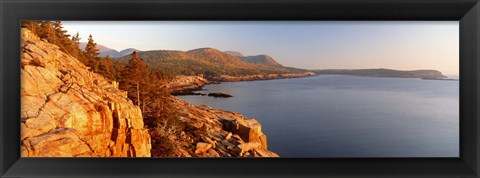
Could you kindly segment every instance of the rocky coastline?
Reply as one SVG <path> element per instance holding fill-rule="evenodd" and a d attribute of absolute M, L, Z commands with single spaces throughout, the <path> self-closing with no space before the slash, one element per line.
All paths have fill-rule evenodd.
<path fill-rule="evenodd" d="M 184 139 L 189 141 L 179 144 L 175 154 L 180 157 L 279 157 L 276 153 L 268 150 L 267 137 L 261 130 L 261 124 L 257 120 L 243 116 L 239 113 L 215 109 L 205 105 L 192 105 L 182 100 L 175 97 L 171 97 L 174 104 L 175 108 L 179 113 L 179 117 L 180 121 L 192 124 L 196 129 L 203 128 L 207 131 L 197 137 L 198 142 L 193 141 L 193 137 Z M 189 137 L 182 133 L 179 137 Z"/>
<path fill-rule="evenodd" d="M 41 39 L 27 30 L 22 29 L 21 86 L 21 157 L 151 157 L 153 144 L 156 140 L 149 134 L 154 128 L 147 128 L 143 121 L 142 113 L 139 107 L 134 105 L 125 92 L 118 88 L 118 82 L 106 80 L 103 76 L 96 73 L 75 58 L 59 50 L 59 47 Z M 276 153 L 268 150 L 267 137 L 261 130 L 261 125 L 257 120 L 246 117 L 238 113 L 220 110 L 203 105 L 192 105 L 175 97 L 171 96 L 171 100 L 176 111 L 178 120 L 185 123 L 186 127 L 180 135 L 172 134 L 168 137 L 181 137 L 182 142 L 175 142 L 174 157 L 279 157 Z M 170 83 L 169 87 L 179 91 L 198 88 L 209 82 L 199 76 L 179 76 L 178 80 Z M 199 130 L 202 132 L 193 133 Z"/>
<path fill-rule="evenodd" d="M 211 82 L 201 76 L 189 76 L 179 75 L 181 76 L 177 76 L 172 80 L 168 83 L 168 87 L 169 87 L 172 94 L 173 95 L 189 95 L 194 94 L 194 91 L 198 91 L 199 90 L 205 85 Z"/>
<path fill-rule="evenodd" d="M 209 84 L 219 84 L 222 82 L 232 82 L 245 81 L 268 80 L 280 79 L 297 78 L 308 77 L 316 75 L 315 73 L 311 72 L 305 72 L 303 73 L 279 74 L 257 75 L 236 76 L 222 75 L 218 77 L 214 77 L 209 80 L 205 79 L 202 75 L 196 76 L 183 76 L 183 75 L 175 77 L 168 85 L 171 91 L 171 94 L 176 96 L 181 95 L 205 95 L 203 94 L 195 92 L 203 89 L 202 87 Z"/>
<path fill-rule="evenodd" d="M 223 75 L 222 75 L 218 77 L 214 77 L 210 80 L 214 81 L 223 82 L 228 82 L 247 81 L 264 80 L 283 79 L 292 78 L 296 78 L 307 77 L 316 75 L 315 73 L 311 72 L 305 72 L 301 73 L 297 73 L 277 74 L 269 74 L 261 75 L 263 74 L 257 75 L 235 76 Z"/>

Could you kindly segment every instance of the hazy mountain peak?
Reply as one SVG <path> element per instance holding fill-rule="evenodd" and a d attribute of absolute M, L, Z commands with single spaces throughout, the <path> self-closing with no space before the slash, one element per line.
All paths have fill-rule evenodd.
<path fill-rule="evenodd" d="M 242 60 L 248 63 L 258 64 L 262 64 L 266 65 L 273 66 L 281 67 L 282 65 L 280 64 L 270 56 L 268 55 L 263 54 L 261 55 L 251 56 L 241 57 Z"/>
<path fill-rule="evenodd" d="M 113 49 L 97 43 L 96 47 L 99 49 L 100 55 L 100 57 L 104 57 L 108 56 L 116 58 L 122 57 L 130 54 L 134 51 L 141 51 L 134 48 L 127 48 L 120 51 Z M 87 43 L 85 42 L 80 42 L 79 45 L 80 49 L 84 50 L 86 46 Z"/>
<path fill-rule="evenodd" d="M 96 46 L 98 50 L 99 48 L 99 52 L 102 53 L 108 51 L 113 50 L 115 49 L 112 49 L 103 45 L 97 43 Z M 82 50 L 84 50 L 87 44 L 87 42 L 80 42 L 79 44 L 79 48 Z"/>
<path fill-rule="evenodd" d="M 206 48 L 199 48 L 187 51 L 188 52 L 206 52 L 211 53 L 213 52 L 217 53 L 221 53 L 221 51 L 217 49 L 209 47 L 204 47 Z"/>
<path fill-rule="evenodd" d="M 233 56 L 239 57 L 243 57 L 245 56 L 241 53 L 236 51 L 226 51 L 224 52 Z"/>

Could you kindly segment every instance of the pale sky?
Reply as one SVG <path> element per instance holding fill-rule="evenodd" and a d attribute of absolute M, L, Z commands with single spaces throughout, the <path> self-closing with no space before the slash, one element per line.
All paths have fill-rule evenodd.
<path fill-rule="evenodd" d="M 97 43 L 119 51 L 128 48 L 135 48 L 141 50 L 178 50 L 185 51 L 198 48 L 210 47 L 225 51 L 238 51 L 245 55 L 267 54 L 271 56 L 283 65 L 307 69 L 351 69 L 374 68 L 387 68 L 401 70 L 434 69 L 448 75 L 458 75 L 459 67 L 459 21 L 453 21 L 344 21 L 184 21 L 62 21 L 66 30 L 71 34 L 80 33 L 82 41 L 86 41 L 90 33 Z"/>

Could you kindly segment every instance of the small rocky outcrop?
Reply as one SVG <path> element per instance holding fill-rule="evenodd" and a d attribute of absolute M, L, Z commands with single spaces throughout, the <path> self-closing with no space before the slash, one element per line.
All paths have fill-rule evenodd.
<path fill-rule="evenodd" d="M 71 56 L 60 51 L 59 47 L 42 40 L 26 29 L 22 29 L 21 56 L 21 157 L 28 157 L 143 157 L 150 157 L 151 142 L 149 134 L 144 125 L 141 111 L 127 97 L 125 92 L 118 89 L 118 83 L 108 81 L 100 75 L 90 71 L 86 66 Z"/>
<path fill-rule="evenodd" d="M 234 97 L 232 95 L 225 93 L 209 93 L 208 96 L 215 97 L 223 97 L 221 98 Z"/>
<path fill-rule="evenodd" d="M 210 82 L 201 75 L 197 76 L 186 76 L 180 75 L 182 76 L 176 76 L 173 80 L 169 82 L 168 87 L 170 88 L 172 96 L 173 95 L 194 95 L 198 93 L 193 92 L 200 89 L 204 86 Z"/>

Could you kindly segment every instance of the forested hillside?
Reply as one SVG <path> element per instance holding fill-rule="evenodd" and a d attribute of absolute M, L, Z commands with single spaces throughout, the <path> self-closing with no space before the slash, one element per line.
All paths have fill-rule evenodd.
<path fill-rule="evenodd" d="M 243 60 L 238 56 L 232 55 L 227 52 L 223 52 L 213 48 L 201 48 L 188 51 L 159 50 L 138 52 L 137 55 L 153 68 L 164 72 L 169 75 L 195 75 L 202 74 L 207 78 L 217 77 L 221 75 L 240 76 L 248 75 L 271 74 L 299 73 L 308 71 L 306 70 L 287 67 L 280 65 L 271 58 L 271 62 L 279 65 L 266 64 L 261 62 L 247 62 Z M 121 63 L 126 64 L 131 57 L 130 55 L 115 59 L 115 60 Z M 256 59 L 252 58 L 251 61 Z"/>

